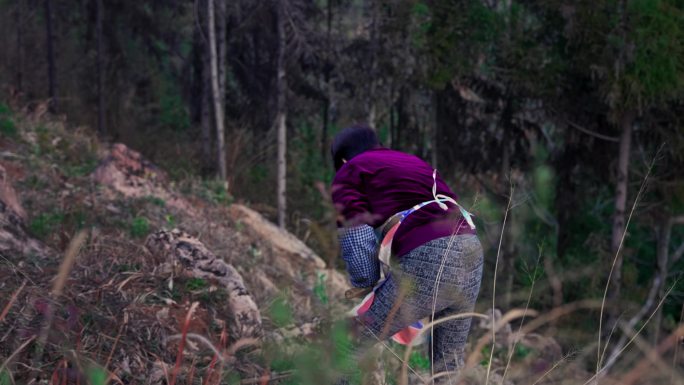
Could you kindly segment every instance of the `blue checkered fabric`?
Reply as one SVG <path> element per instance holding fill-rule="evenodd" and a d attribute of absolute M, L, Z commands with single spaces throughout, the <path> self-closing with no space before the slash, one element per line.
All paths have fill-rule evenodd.
<path fill-rule="evenodd" d="M 343 260 L 345 261 L 350 279 L 351 285 L 355 287 L 373 287 L 380 278 L 380 267 L 377 255 L 379 245 L 373 227 L 366 225 L 352 227 L 340 228 L 338 234 Z"/>

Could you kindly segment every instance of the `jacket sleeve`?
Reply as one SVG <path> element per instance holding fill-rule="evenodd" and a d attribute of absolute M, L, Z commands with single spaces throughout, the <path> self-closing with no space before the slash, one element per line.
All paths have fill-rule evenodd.
<path fill-rule="evenodd" d="M 347 163 L 337 172 L 333 181 L 331 190 L 333 203 L 338 214 L 338 226 L 345 226 L 366 224 L 369 220 L 370 205 L 366 197 L 362 173 L 360 169 L 353 164 Z"/>
<path fill-rule="evenodd" d="M 380 268 L 377 256 L 378 242 L 373 228 L 367 225 L 362 225 L 351 227 L 344 227 L 339 229 L 338 232 L 342 255 L 343 260 L 345 261 L 352 286 L 365 288 L 374 286 L 380 278 Z"/>

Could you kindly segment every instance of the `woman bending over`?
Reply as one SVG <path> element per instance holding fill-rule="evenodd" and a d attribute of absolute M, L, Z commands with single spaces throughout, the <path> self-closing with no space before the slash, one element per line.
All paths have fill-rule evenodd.
<path fill-rule="evenodd" d="M 437 319 L 456 314 L 472 311 L 478 295 L 482 275 L 483 251 L 468 213 L 456 204 L 457 197 L 427 163 L 415 156 L 382 147 L 374 131 L 364 126 L 354 126 L 343 130 L 333 139 L 332 152 L 336 173 L 332 185 L 332 199 L 337 211 L 341 250 L 352 285 L 356 288 L 373 288 L 380 278 L 381 267 L 378 257 L 379 242 L 391 240 L 390 272 L 387 279 L 376 288 L 372 304 L 357 320 L 360 326 L 361 340 L 370 345 L 388 337 L 424 318 Z M 463 364 L 463 350 L 470 328 L 471 318 L 451 320 L 435 326 L 431 333 L 431 360 L 433 374 L 458 371 Z M 454 374 L 441 376 L 442 380 L 455 379 Z"/>

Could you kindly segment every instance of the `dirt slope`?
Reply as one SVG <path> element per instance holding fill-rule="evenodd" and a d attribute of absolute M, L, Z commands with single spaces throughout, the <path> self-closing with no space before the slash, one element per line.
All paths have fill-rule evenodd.
<path fill-rule="evenodd" d="M 0 366 L 0 384 L 98 384 L 98 375 L 120 384 L 158 384 L 174 382 L 181 384 L 260 383 L 267 372 L 274 383 L 330 383 L 338 348 L 324 338 L 340 339 L 341 333 L 320 333 L 353 304 L 344 299 L 347 281 L 340 272 L 327 268 L 324 261 L 292 234 L 285 232 L 248 207 L 233 202 L 220 184 L 199 180 L 171 181 L 165 172 L 123 144 L 103 145 L 89 134 L 90 130 L 64 127 L 62 123 L 28 116 L 18 118 L 19 136 L 0 138 Z M 560 360 L 561 349 L 552 338 L 538 335 L 517 336 L 508 325 L 497 339 L 491 383 L 531 384 Z M 518 358 L 505 382 L 499 377 L 512 344 L 519 339 Z M 386 372 L 396 377 L 401 363 L 386 349 Z M 578 378 L 559 373 L 538 383 L 576 383 Z M 465 383 L 483 383 L 485 366 L 478 365 Z M 471 342 L 490 333 L 486 321 L 470 337 Z M 418 371 L 427 358 L 424 351 L 421 360 L 410 362 Z M 412 373 L 412 384 L 419 381 Z"/>
<path fill-rule="evenodd" d="M 295 237 L 273 225 L 256 212 L 241 204 L 226 204 L 220 189 L 199 180 L 173 184 L 163 171 L 123 144 L 104 146 L 81 129 L 67 129 L 60 123 L 25 118 L 21 123 L 19 137 L 0 139 L 0 296 L 7 310 L 0 318 L 0 362 L 6 362 L 4 376 L 17 383 L 45 383 L 49 380 L 81 382 L 93 367 L 110 376 L 115 382 L 157 384 L 172 376 L 184 324 L 191 334 L 183 349 L 183 369 L 177 374 L 182 377 L 220 378 L 232 373 L 243 379 L 261 375 L 267 368 L 261 357 L 262 345 L 270 340 L 315 333 L 317 323 L 347 309 L 343 297 L 347 282 L 338 271 L 327 269 L 323 260 Z M 72 267 L 60 275 L 60 264 L 70 243 L 77 248 Z M 284 323 L 271 320 L 275 309 L 284 304 L 292 314 Z M 62 293 L 54 291 L 59 275 L 66 279 Z M 73 245 L 74 234 L 85 232 L 84 243 Z"/>

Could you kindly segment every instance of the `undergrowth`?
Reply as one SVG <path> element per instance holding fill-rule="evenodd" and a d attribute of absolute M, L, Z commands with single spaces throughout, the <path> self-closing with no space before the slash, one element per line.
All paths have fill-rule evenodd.
<path fill-rule="evenodd" d="M 71 271 L 63 295 L 53 298 L 50 290 L 62 259 L 57 256 L 0 255 L 0 307 L 10 309 L 0 317 L 0 385 L 20 383 L 32 375 L 36 364 L 45 383 L 57 384 L 75 377 L 90 384 L 164 382 L 177 370 L 176 384 L 229 383 L 328 384 L 347 373 L 353 383 L 361 381 L 359 366 L 350 352 L 355 341 L 346 324 L 331 310 L 336 304 L 326 285 L 327 275 L 319 271 L 306 285 L 276 282 L 277 295 L 261 297 L 265 331 L 261 349 L 249 348 L 233 350 L 240 341 L 230 335 L 228 293 L 209 280 L 183 277 L 159 268 L 164 262 L 146 254 L 142 246 L 146 236 L 158 228 L 184 226 L 226 254 L 247 279 L 268 261 L 265 248 L 247 238 L 245 225 L 227 220 L 226 210 L 235 202 L 224 183 L 194 178 L 175 181 L 177 189 L 199 207 L 207 206 L 216 216 L 187 218 L 169 202 L 154 196 L 129 199 L 120 196 L 104 198 L 104 192 L 89 180 L 101 152 L 94 138 L 69 133 L 54 123 L 25 123 L 0 104 L 0 135 L 11 138 L 14 152 L 28 155 L 16 161 L 23 204 L 29 213 L 27 230 L 61 256 L 79 230 L 88 230 L 88 237 Z M 484 239 L 514 243 L 508 254 L 519 257 L 508 267 L 513 289 L 502 317 L 516 315 L 506 324 L 494 325 L 484 317 L 475 319 L 466 358 L 476 360 L 466 373 L 468 384 L 543 383 L 579 384 L 569 373 L 587 379 L 593 372 L 598 307 L 587 299 L 597 298 L 605 278 L 597 275 L 592 261 L 600 257 L 605 242 L 591 234 L 606 235 L 607 191 L 577 206 L 587 221 L 568 221 L 570 246 L 566 248 L 565 261 L 553 253 L 559 243 L 554 223 L 553 194 L 548 191 L 555 177 L 543 166 L 546 159 L 542 156 L 531 180 L 521 182 L 513 201 L 511 233 L 497 227 L 503 213 L 500 202 L 488 195 L 474 200 Z M 385 343 L 380 353 L 386 384 L 403 384 L 402 369 L 414 384 L 430 376 L 430 358 L 425 347 L 417 347 L 403 360 L 409 350 L 392 343 Z M 627 259 L 625 280 L 635 287 L 627 289 L 627 297 L 639 301 L 645 294 L 636 287 L 645 284 L 644 262 L 636 258 Z M 626 243 L 637 254 L 653 259 L 644 225 L 630 228 L 641 240 Z M 621 356 L 620 371 L 627 371 L 650 350 L 640 345 Z M 178 340 L 166 340 L 186 326 L 190 332 L 204 337 L 211 346 L 193 340 L 182 350 Z M 666 333 L 681 329 L 679 310 L 670 301 L 665 316 Z M 493 303 L 500 304 L 503 297 L 484 289 L 477 311 L 482 314 Z M 325 229 L 303 226 L 299 232 L 316 238 L 323 246 Z M 679 369 L 668 360 L 665 372 L 643 374 L 657 379 L 665 375 L 679 376 Z M 561 278 L 561 304 L 554 304 L 553 278 Z M 306 322 L 314 323 L 312 336 L 294 333 Z M 572 359 L 555 354 L 559 341 L 565 351 L 573 352 Z M 229 231 L 216 234 L 216 223 L 228 222 Z M 295 290 L 306 291 L 306 301 L 292 299 Z M 184 321 L 197 301 L 200 305 L 189 322 Z M 316 174 L 316 164 L 307 164 L 303 172 Z M 527 340 L 515 340 L 518 329 Z M 575 267 L 595 270 L 576 273 Z M 309 309 L 305 318 L 298 307 Z M 44 334 L 44 345 L 35 349 Z M 530 307 L 529 313 L 515 307 Z M 531 309 L 548 309 L 539 314 Z"/>

